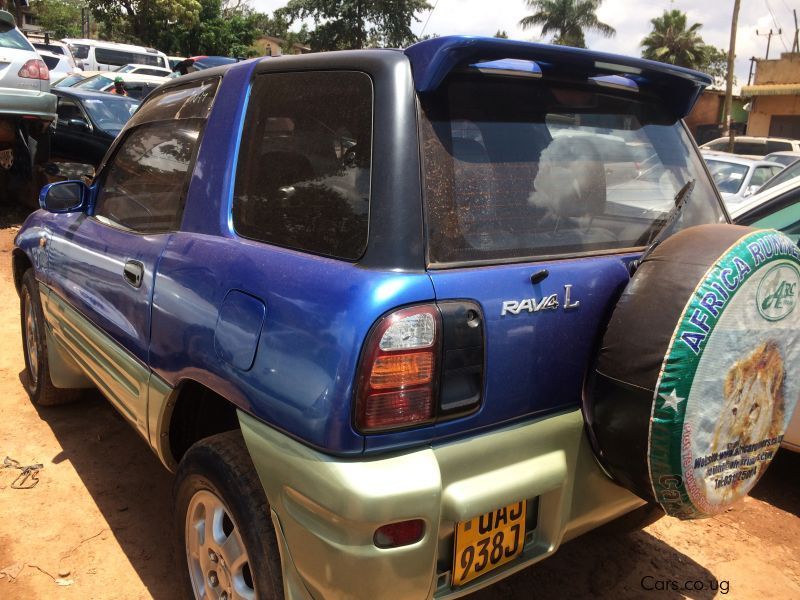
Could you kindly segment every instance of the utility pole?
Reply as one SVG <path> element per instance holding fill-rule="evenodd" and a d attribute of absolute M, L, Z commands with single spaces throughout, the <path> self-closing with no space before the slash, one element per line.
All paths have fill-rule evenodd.
<path fill-rule="evenodd" d="M 752 57 L 748 60 L 750 60 L 750 66 L 747 85 L 749 86 L 751 84 L 753 73 L 753 68 L 755 63 L 758 59 L 756 57 Z"/>
<path fill-rule="evenodd" d="M 769 51 L 771 42 L 771 38 L 775 33 L 771 28 L 768 33 L 760 33 L 756 29 L 756 35 L 763 36 L 767 36 L 768 38 L 765 60 L 768 60 L 769 56 Z M 783 31 L 779 28 L 776 35 L 781 35 Z"/>
<path fill-rule="evenodd" d="M 798 22 L 797 13 L 796 9 L 793 9 L 794 20 L 795 24 L 795 30 L 793 43 L 792 47 L 791 52 L 800 52 L 800 45 L 799 36 L 800 30 L 798 27 Z"/>
<path fill-rule="evenodd" d="M 734 71 L 735 46 L 740 4 L 740 0 L 734 0 L 729 49 L 728 53 L 727 70 L 726 91 L 723 115 L 724 122 L 727 128 L 729 137 L 728 152 L 733 152 L 734 142 L 734 133 L 731 124 L 732 94 Z"/>

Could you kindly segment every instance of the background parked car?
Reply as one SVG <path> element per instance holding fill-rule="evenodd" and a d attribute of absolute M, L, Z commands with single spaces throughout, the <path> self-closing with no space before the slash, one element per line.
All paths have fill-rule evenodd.
<path fill-rule="evenodd" d="M 68 44 L 79 66 L 84 69 L 95 70 L 112 70 L 124 65 L 133 63 L 157 66 L 167 68 L 169 64 L 165 54 L 152 48 L 127 44 L 122 44 L 89 39 L 82 39 L 64 38 L 63 42 Z"/>
<path fill-rule="evenodd" d="M 761 158 L 770 153 L 782 151 L 800 151 L 800 141 L 791 139 L 779 138 L 744 136 L 739 136 L 734 138 L 734 145 L 733 154 L 754 158 Z M 722 137 L 701 145 L 700 150 L 709 150 L 727 153 L 729 141 L 729 137 Z"/>
<path fill-rule="evenodd" d="M 782 171 L 776 175 L 761 187 L 758 192 L 759 195 L 771 189 L 792 179 L 800 176 L 800 160 L 787 167 Z"/>
<path fill-rule="evenodd" d="M 53 40 L 46 40 L 43 38 L 32 38 L 29 34 L 29 40 L 33 46 L 38 51 L 44 51 L 61 56 L 64 56 L 72 67 L 76 67 L 77 66 L 69 48 L 65 43 Z"/>
<path fill-rule="evenodd" d="M 95 166 L 99 164 L 112 142 L 139 105 L 140 101 L 132 98 L 73 88 L 58 88 L 53 91 L 58 98 L 57 124 L 52 136 L 52 155 L 59 159 L 82 163 L 90 163 Z"/>
<path fill-rule="evenodd" d="M 784 167 L 780 164 L 736 156 L 729 154 L 704 152 L 703 156 L 715 182 L 723 198 L 728 206 L 735 205 L 755 193 L 765 183 L 781 171 Z"/>
<path fill-rule="evenodd" d="M 43 50 L 38 50 L 37 52 L 48 67 L 51 86 L 54 81 L 58 81 L 69 75 L 82 72 L 81 69 L 75 67 L 64 54 L 57 54 Z"/>
<path fill-rule="evenodd" d="M 71 86 L 72 88 L 106 92 L 110 92 L 114 87 L 114 80 L 118 77 L 123 79 L 129 97 L 138 99 L 142 99 L 166 81 L 168 78 L 155 76 L 124 73 L 101 73 L 90 77 L 89 77 Z"/>
<path fill-rule="evenodd" d="M 172 73 L 171 69 L 160 67 L 137 64 L 127 64 L 115 70 L 118 73 L 125 73 L 149 75 L 164 77 L 169 77 Z"/>
<path fill-rule="evenodd" d="M 787 166 L 800 160 L 800 151 L 781 151 L 779 152 L 774 152 L 765 156 L 764 160 L 780 163 L 785 166 Z"/>

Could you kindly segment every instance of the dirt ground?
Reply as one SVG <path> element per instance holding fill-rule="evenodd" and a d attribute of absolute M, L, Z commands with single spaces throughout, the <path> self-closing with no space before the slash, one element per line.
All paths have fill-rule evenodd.
<path fill-rule="evenodd" d="M 10 251 L 16 228 L 0 229 L 0 340 L 0 460 L 7 455 L 23 464 L 43 463 L 39 485 L 30 490 L 11 489 L 10 484 L 19 471 L 0 469 L 0 598 L 171 599 L 176 597 L 170 510 L 171 478 L 133 430 L 98 396 L 67 407 L 36 409 L 31 405 L 20 382 L 23 366 L 19 328 L 19 307 L 10 272 Z M 800 598 L 800 455 L 782 451 L 750 497 L 718 518 L 688 523 L 665 517 L 641 531 L 625 534 L 599 530 L 563 546 L 555 556 L 472 597 L 478 600 L 493 598 L 685 598 Z"/>

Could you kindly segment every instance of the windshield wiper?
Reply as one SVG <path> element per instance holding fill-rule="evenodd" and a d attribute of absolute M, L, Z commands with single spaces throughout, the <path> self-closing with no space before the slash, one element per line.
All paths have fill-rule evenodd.
<path fill-rule="evenodd" d="M 696 180 L 692 179 L 684 184 L 674 197 L 674 206 L 665 217 L 663 222 L 657 230 L 646 248 L 640 258 L 631 262 L 629 266 L 631 276 L 641 263 L 666 239 L 673 233 L 674 226 L 678 220 L 686 204 L 694 189 Z"/>

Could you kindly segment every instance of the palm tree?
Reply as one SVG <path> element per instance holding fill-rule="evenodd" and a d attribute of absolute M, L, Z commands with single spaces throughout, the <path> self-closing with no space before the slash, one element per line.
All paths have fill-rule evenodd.
<path fill-rule="evenodd" d="M 687 15 L 679 10 L 664 11 L 662 16 L 651 20 L 652 30 L 648 36 L 644 38 L 640 44 L 643 48 L 642 57 L 689 68 L 702 68 L 707 61 L 708 50 L 698 32 L 702 25 L 694 22 L 687 30 Z"/>
<path fill-rule="evenodd" d="M 536 12 L 522 19 L 520 23 L 523 29 L 529 29 L 537 26 L 541 26 L 542 35 L 556 34 L 552 40 L 554 44 L 585 47 L 584 30 L 595 31 L 606 37 L 613 37 L 616 32 L 614 28 L 598 20 L 596 12 L 603 0 L 525 0 L 528 7 Z"/>

